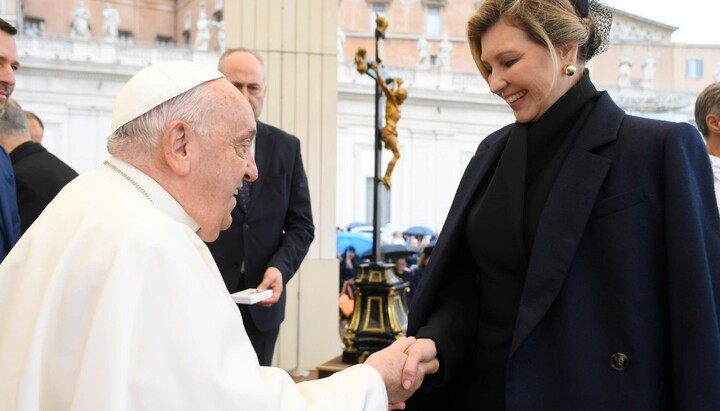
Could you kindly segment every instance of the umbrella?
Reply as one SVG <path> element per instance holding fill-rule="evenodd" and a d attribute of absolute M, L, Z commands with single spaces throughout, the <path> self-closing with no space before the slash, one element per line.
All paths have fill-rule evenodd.
<path fill-rule="evenodd" d="M 385 244 L 380 247 L 380 253 L 384 255 L 387 258 L 412 255 L 418 253 L 418 250 L 404 244 Z M 373 250 L 369 250 L 363 254 L 363 257 L 369 257 Z"/>
<path fill-rule="evenodd" d="M 350 230 L 357 227 L 370 226 L 372 226 L 372 224 L 365 222 L 359 222 L 355 221 L 357 222 L 352 222 L 347 225 L 347 229 Z"/>
<path fill-rule="evenodd" d="M 373 243 L 373 239 L 364 234 L 355 232 L 338 232 L 336 236 L 336 245 L 337 253 L 344 253 L 348 246 L 353 246 L 357 256 L 372 249 Z"/>
<path fill-rule="evenodd" d="M 412 226 L 403 232 L 404 235 L 425 236 L 435 236 L 436 234 L 433 230 L 425 226 Z"/>

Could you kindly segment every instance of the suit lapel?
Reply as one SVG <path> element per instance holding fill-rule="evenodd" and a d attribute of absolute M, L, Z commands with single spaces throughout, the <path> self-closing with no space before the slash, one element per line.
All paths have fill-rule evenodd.
<path fill-rule="evenodd" d="M 517 318 L 510 357 L 543 317 L 559 293 L 561 289 L 601 187 L 611 164 L 611 159 L 594 154 L 591 150 L 615 140 L 624 114 L 609 98 L 604 92 L 581 130 L 560 171 L 546 203 L 539 222 Z"/>
<path fill-rule="evenodd" d="M 466 218 L 457 218 L 467 214 L 469 206 L 474 200 L 476 196 L 478 188 L 483 179 L 492 168 L 493 170 L 507 142 L 509 132 L 497 142 L 488 147 L 484 150 L 480 150 L 470 161 L 467 168 L 467 174 L 464 179 L 467 183 L 467 187 L 458 188 L 458 194 L 462 194 L 455 200 L 456 206 L 450 209 L 460 207 L 457 213 L 450 213 L 448 217 L 458 220 L 464 224 Z"/>
<path fill-rule="evenodd" d="M 250 200 L 248 207 L 248 213 L 252 210 L 258 200 L 261 191 L 268 176 L 273 155 L 275 143 L 275 139 L 271 137 L 269 127 L 263 123 L 258 121 L 255 146 L 255 159 L 258 171 L 258 177 L 253 185 Z"/>

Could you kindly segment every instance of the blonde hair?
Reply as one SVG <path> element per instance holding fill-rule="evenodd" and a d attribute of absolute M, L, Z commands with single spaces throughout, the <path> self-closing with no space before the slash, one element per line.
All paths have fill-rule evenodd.
<path fill-rule="evenodd" d="M 488 30 L 497 23 L 502 20 L 524 31 L 530 40 L 547 48 L 550 53 L 555 67 L 559 70 L 560 64 L 557 60 L 557 52 L 559 48 L 575 44 L 579 46 L 577 63 L 583 66 L 588 56 L 588 44 L 591 34 L 595 29 L 595 21 L 591 14 L 585 18 L 581 18 L 578 14 L 570 0 L 484 0 L 470 19 L 467 28 L 468 39 L 473 58 L 483 76 L 487 81 L 489 73 L 481 61 L 482 52 L 481 39 Z"/>

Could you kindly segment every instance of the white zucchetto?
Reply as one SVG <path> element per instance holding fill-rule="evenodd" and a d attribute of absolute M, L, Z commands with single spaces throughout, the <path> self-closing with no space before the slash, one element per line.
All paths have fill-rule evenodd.
<path fill-rule="evenodd" d="M 223 74 L 212 66 L 184 60 L 159 62 L 145 68 L 134 75 L 123 87 L 116 98 L 114 106 L 111 126 L 113 133 L 122 126 L 144 114 L 163 103 L 205 82 L 223 77 Z"/>

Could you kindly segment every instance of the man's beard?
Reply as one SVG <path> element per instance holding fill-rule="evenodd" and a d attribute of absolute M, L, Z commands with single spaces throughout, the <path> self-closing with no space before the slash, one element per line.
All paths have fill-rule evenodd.
<path fill-rule="evenodd" d="M 6 97 L 4 102 L 0 104 L 0 116 L 4 114 L 5 109 L 10 99 L 13 88 L 6 84 L 0 84 L 0 91 L 4 92 L 4 93 Z"/>

